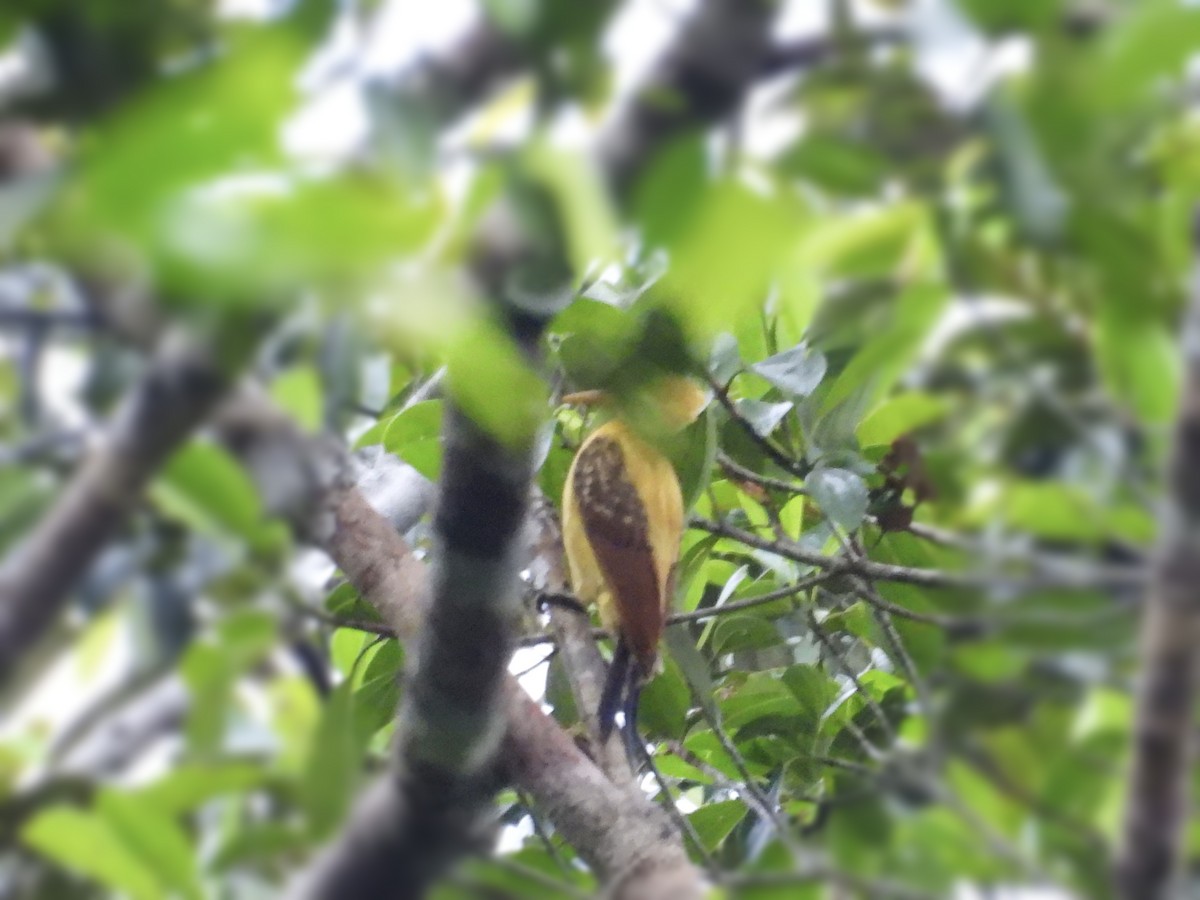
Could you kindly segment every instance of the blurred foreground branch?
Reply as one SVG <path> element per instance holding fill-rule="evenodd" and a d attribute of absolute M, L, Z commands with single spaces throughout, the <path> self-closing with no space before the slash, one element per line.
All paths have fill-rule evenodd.
<path fill-rule="evenodd" d="M 1200 263 L 1195 264 L 1190 302 L 1183 328 L 1184 383 L 1180 409 L 1175 427 L 1160 542 L 1147 595 L 1141 635 L 1141 675 L 1136 697 L 1133 757 L 1117 871 L 1118 895 L 1129 900 L 1154 900 L 1176 896 L 1173 886 L 1181 865 L 1181 851 L 1188 821 L 1188 797 L 1196 740 L 1194 714 L 1200 670 Z M 1195 249 L 1200 254 L 1200 211 L 1192 234 Z"/>
<path fill-rule="evenodd" d="M 183 443 L 219 400 L 229 383 L 225 372 L 215 363 L 206 348 L 180 334 L 167 333 L 146 373 L 115 415 L 104 436 L 87 457 L 51 510 L 0 565 L 0 683 L 10 676 L 19 661 L 58 620 L 75 586 L 98 554 L 125 525 L 144 488 L 172 452 Z"/>

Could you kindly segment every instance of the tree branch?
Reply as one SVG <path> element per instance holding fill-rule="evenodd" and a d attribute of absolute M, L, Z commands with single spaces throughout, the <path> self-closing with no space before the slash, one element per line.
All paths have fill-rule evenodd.
<path fill-rule="evenodd" d="M 1184 387 L 1175 428 L 1160 542 L 1147 595 L 1141 635 L 1142 668 L 1138 687 L 1132 764 L 1116 878 L 1119 895 L 1130 900 L 1154 900 L 1176 896 L 1174 886 L 1181 864 L 1181 850 L 1186 827 L 1190 776 L 1195 753 L 1194 716 L 1200 670 L 1200 264 L 1195 263 L 1191 296 L 1183 328 Z M 1200 254 L 1200 209 L 1194 223 L 1193 244 Z"/>
<path fill-rule="evenodd" d="M 640 792 L 615 786 L 577 747 L 572 739 L 527 696 L 512 676 L 505 676 L 500 694 L 508 729 L 503 739 L 501 756 L 514 783 L 531 797 L 560 833 L 618 896 L 672 896 L 667 893 L 621 894 L 619 885 L 645 876 L 652 890 L 691 884 L 691 890 L 674 896 L 697 896 L 697 875 L 663 813 Z M 412 554 L 407 544 L 343 476 L 327 486 L 318 504 L 311 510 L 307 530 L 329 553 L 366 600 L 378 608 L 385 622 L 403 639 L 411 639 L 417 630 L 429 590 L 426 569 Z M 353 815 L 343 840 L 325 852 L 291 897 L 390 896 L 398 873 L 395 860 L 396 822 L 401 820 L 400 796 L 390 778 L 370 789 Z"/>
<path fill-rule="evenodd" d="M 0 565 L 0 683 L 11 676 L 17 664 L 57 620 L 73 589 L 99 551 L 123 528 L 142 491 L 158 469 L 214 407 L 230 382 L 205 349 L 181 335 L 167 334 L 144 376 L 117 412 L 100 443 L 90 452 L 51 510 Z"/>
<path fill-rule="evenodd" d="M 1019 592 L 1053 589 L 1081 590 L 1090 589 L 1114 590 L 1145 585 L 1147 574 L 1139 568 L 1119 569 L 1051 571 L 1021 578 L 972 572 L 951 572 L 883 563 L 868 559 L 826 555 L 806 548 L 793 541 L 769 540 L 727 523 L 692 517 L 688 526 L 716 535 L 733 539 L 747 546 L 771 552 L 800 563 L 831 572 L 858 575 L 874 581 L 891 581 L 932 588 L 969 589 L 1003 588 Z M 894 614 L 952 629 L 954 620 L 921 614 L 893 605 L 887 610 Z"/>

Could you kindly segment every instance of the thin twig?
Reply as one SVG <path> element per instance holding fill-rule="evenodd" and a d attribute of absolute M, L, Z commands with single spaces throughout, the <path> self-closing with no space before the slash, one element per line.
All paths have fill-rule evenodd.
<path fill-rule="evenodd" d="M 777 446 L 767 437 L 759 433 L 754 427 L 742 414 L 728 394 L 728 387 L 724 387 L 709 375 L 707 380 L 716 397 L 732 419 L 763 452 L 783 469 L 801 478 L 807 477 L 809 471 L 808 467 L 791 457 Z"/>
<path fill-rule="evenodd" d="M 815 614 L 811 609 L 807 617 L 810 630 L 835 661 L 842 674 L 849 679 L 858 693 L 871 710 L 887 737 L 889 743 L 895 743 L 897 738 L 895 730 L 883 709 L 862 683 L 857 674 L 849 664 L 841 650 L 834 643 L 831 637 L 816 620 Z M 880 752 L 876 749 L 871 755 L 876 755 Z"/>
<path fill-rule="evenodd" d="M 800 563 L 839 574 L 858 575 L 874 581 L 890 581 L 944 589 L 993 589 L 1002 587 L 1009 591 L 1026 592 L 1049 589 L 1116 589 L 1142 586 L 1146 580 L 1146 572 L 1140 568 L 1102 572 L 1048 573 L 1022 578 L 1000 575 L 996 576 L 969 572 L 953 572 L 883 563 L 866 558 L 849 559 L 810 550 L 793 541 L 781 541 L 766 539 L 725 522 L 693 517 L 689 521 L 689 527 L 716 535 L 730 538 L 747 546 L 773 553 Z M 895 606 L 889 612 L 917 621 L 953 630 L 960 622 L 945 616 L 918 613 Z"/>

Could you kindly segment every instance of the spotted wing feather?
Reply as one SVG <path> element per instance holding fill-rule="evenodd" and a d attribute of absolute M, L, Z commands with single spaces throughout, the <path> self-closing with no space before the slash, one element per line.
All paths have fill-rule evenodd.
<path fill-rule="evenodd" d="M 572 486 L 586 535 L 617 608 L 622 635 L 643 673 L 648 675 L 654 664 L 663 625 L 663 607 L 645 507 L 630 477 L 621 445 L 616 439 L 598 433 L 582 448 L 576 461 Z"/>

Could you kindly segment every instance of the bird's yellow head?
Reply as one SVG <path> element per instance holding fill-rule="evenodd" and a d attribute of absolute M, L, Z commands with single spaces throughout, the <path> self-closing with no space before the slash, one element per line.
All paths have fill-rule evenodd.
<path fill-rule="evenodd" d="M 618 396 L 604 390 L 586 390 L 565 395 L 562 399 L 564 403 L 616 407 L 623 417 L 645 422 L 652 430 L 672 433 L 681 431 L 697 419 L 709 401 L 708 393 L 692 379 L 677 375 L 668 375 L 655 380 L 642 389 Z"/>

